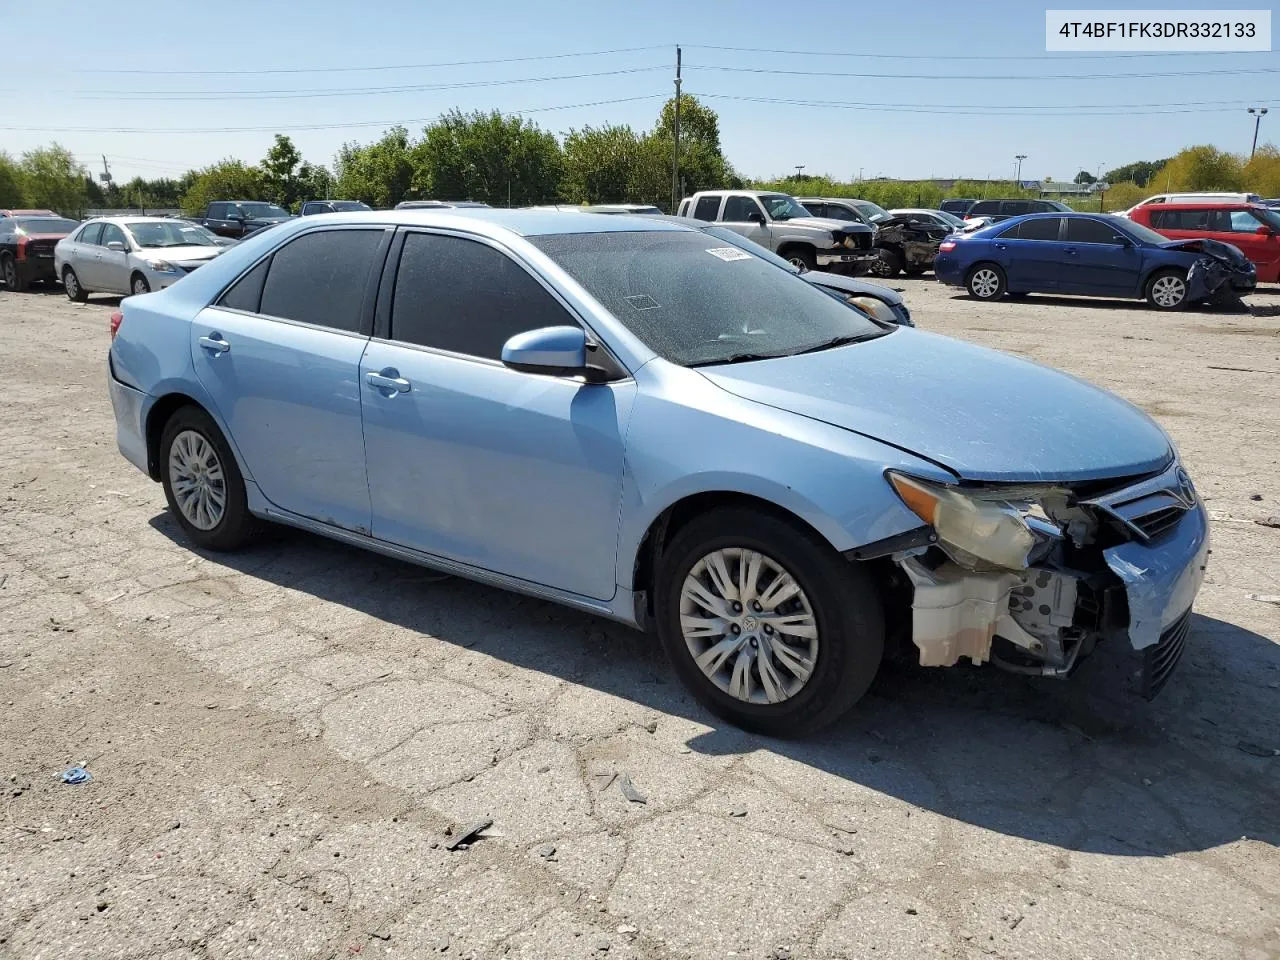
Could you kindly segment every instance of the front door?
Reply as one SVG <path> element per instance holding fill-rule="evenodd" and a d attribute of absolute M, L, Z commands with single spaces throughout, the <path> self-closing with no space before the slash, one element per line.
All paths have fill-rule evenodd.
<path fill-rule="evenodd" d="M 1059 287 L 1065 292 L 1098 296 L 1133 296 L 1137 290 L 1142 268 L 1142 254 L 1133 243 L 1125 243 L 1116 228 L 1104 221 L 1087 218 L 1066 218 L 1066 231 Z"/>
<path fill-rule="evenodd" d="M 1280 243 L 1277 239 L 1276 229 L 1271 222 L 1264 222 L 1263 218 L 1277 219 L 1274 212 L 1257 212 L 1245 209 L 1233 209 L 1216 212 L 1217 224 L 1221 232 L 1216 232 L 1213 237 L 1236 246 L 1257 266 L 1259 280 L 1265 282 L 1276 282 L 1280 268 Z"/>
<path fill-rule="evenodd" d="M 365 534 L 371 529 L 368 486 L 365 471 L 359 371 L 360 359 L 368 343 L 376 279 L 391 233 L 381 228 L 335 228 L 301 234 L 241 278 L 215 304 L 201 312 L 191 326 L 191 349 L 195 370 L 264 498 L 285 511 Z"/>
<path fill-rule="evenodd" d="M 634 380 L 603 384 L 515 371 L 500 364 L 500 348 L 512 334 L 540 327 L 577 324 L 576 318 L 535 277 L 503 250 L 478 240 L 437 233 L 406 232 L 392 296 L 386 299 L 378 330 L 388 336 L 371 340 L 361 365 L 366 459 L 376 538 L 538 584 L 601 600 L 613 597 L 625 429 L 635 395 Z"/>
<path fill-rule="evenodd" d="M 98 246 L 93 253 L 93 265 L 91 273 L 94 279 L 89 285 L 94 291 L 116 293 L 128 293 L 130 283 L 128 257 L 129 244 L 122 229 L 114 223 L 105 223 Z M 112 243 L 120 244 L 120 249 L 113 250 L 107 246 Z"/>
<path fill-rule="evenodd" d="M 745 195 L 729 195 L 725 200 L 721 218 L 723 225 L 768 249 L 772 250 L 770 229 L 762 209 L 754 197 Z"/>

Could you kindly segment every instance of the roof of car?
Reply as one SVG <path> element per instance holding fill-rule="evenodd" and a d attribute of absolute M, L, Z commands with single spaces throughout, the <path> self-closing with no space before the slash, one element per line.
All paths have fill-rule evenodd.
<path fill-rule="evenodd" d="M 155 216 L 151 215 L 125 215 L 100 216 L 87 219 L 86 224 L 94 222 L 122 223 L 126 222 L 133 223 L 144 222 L 173 223 L 181 218 Z M 188 227 L 195 227 L 199 226 L 190 221 L 182 220 Z"/>
<path fill-rule="evenodd" d="M 633 215 L 585 216 L 578 212 L 547 210 L 493 208 L 429 208 L 385 211 L 342 212 L 326 215 L 325 224 L 360 223 L 453 227 L 488 233 L 504 231 L 524 237 L 560 234 L 685 230 L 680 226 Z M 290 222 L 301 225 L 297 229 L 307 229 L 306 220 L 298 218 Z M 497 230 L 483 230 L 485 224 Z"/>
<path fill-rule="evenodd" d="M 1236 209 L 1269 209 L 1266 204 L 1254 201 L 1233 200 L 1227 199 L 1214 201 L 1208 198 L 1197 201 L 1186 201 L 1168 202 L 1157 204 L 1144 204 L 1143 207 L 1149 206 L 1160 210 L 1183 209 L 1221 209 L 1225 208 Z"/>

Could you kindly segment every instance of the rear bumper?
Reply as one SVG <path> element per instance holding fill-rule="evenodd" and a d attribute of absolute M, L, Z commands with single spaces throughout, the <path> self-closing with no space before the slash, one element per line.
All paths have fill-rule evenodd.
<path fill-rule="evenodd" d="M 108 352 L 108 381 L 109 393 L 116 422 L 116 436 L 118 449 L 125 458 L 143 472 L 149 474 L 146 437 L 146 425 L 145 421 L 148 397 L 145 393 L 121 382 L 115 376 L 111 356 Z"/>
<path fill-rule="evenodd" d="M 962 286 L 964 282 L 963 271 L 957 259 L 944 253 L 938 253 L 933 262 L 933 268 L 936 279 L 945 284 L 958 286 Z"/>
<path fill-rule="evenodd" d="M 28 255 L 24 260 L 16 261 L 15 266 L 19 273 L 19 277 L 29 282 L 34 281 L 48 281 L 57 280 L 58 275 L 54 257 L 51 252 L 48 256 Z"/>

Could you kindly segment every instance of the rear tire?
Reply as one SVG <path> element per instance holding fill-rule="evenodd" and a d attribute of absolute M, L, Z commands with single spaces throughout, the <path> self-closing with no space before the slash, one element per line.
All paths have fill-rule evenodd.
<path fill-rule="evenodd" d="M 248 511 L 245 485 L 234 456 L 220 430 L 207 413 L 192 404 L 176 410 L 165 425 L 159 449 L 160 469 L 165 495 L 171 511 L 186 535 L 199 547 L 216 551 L 230 551 L 240 548 L 250 541 L 259 529 L 259 521 Z"/>
<path fill-rule="evenodd" d="M 87 300 L 88 293 L 79 282 L 77 275 L 72 267 L 66 266 L 63 271 L 63 282 L 64 290 L 71 301 L 84 304 Z"/>
<path fill-rule="evenodd" d="M 995 263 L 981 263 L 972 268 L 966 281 L 966 286 L 970 295 L 979 300 L 986 301 L 994 301 L 1003 296 L 1007 288 L 1007 281 L 1003 270 Z"/>
<path fill-rule="evenodd" d="M 18 269 L 13 257 L 6 254 L 0 261 L 0 272 L 3 276 L 5 285 L 11 292 L 25 292 L 28 288 L 28 282 Z"/>
<path fill-rule="evenodd" d="M 884 651 L 884 619 L 881 601 L 870 577 L 813 533 L 780 516 L 746 507 L 717 508 L 695 519 L 677 533 L 658 560 L 654 600 L 658 635 L 682 682 L 711 712 L 742 728 L 771 736 L 801 736 L 833 723 L 864 695 L 877 673 Z M 715 616 L 712 609 L 723 611 L 728 619 Z"/>
<path fill-rule="evenodd" d="M 1145 297 L 1151 306 L 1160 310 L 1171 311 L 1183 308 L 1187 302 L 1188 285 L 1185 272 L 1175 269 L 1163 269 L 1152 274 L 1145 287 Z"/>

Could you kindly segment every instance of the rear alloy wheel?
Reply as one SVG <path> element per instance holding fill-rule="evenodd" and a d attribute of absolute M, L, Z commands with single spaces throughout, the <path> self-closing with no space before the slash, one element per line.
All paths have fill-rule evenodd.
<path fill-rule="evenodd" d="M 998 265 L 988 263 L 979 265 L 972 270 L 966 284 L 969 293 L 979 300 L 990 301 L 998 299 L 1004 294 L 1006 286 L 1006 280 L 1002 270 Z"/>
<path fill-rule="evenodd" d="M 1153 307 L 1162 310 L 1175 310 L 1184 306 L 1187 298 L 1188 286 L 1185 275 L 1175 270 L 1158 271 L 1149 279 L 1146 289 L 1146 298 Z"/>
<path fill-rule="evenodd" d="M 63 281 L 64 289 L 69 299 L 74 302 L 83 303 L 87 301 L 87 292 L 81 285 L 73 268 L 67 265 L 63 272 Z"/>
<path fill-rule="evenodd" d="M 134 274 L 131 283 L 131 293 L 136 296 L 145 294 L 151 291 L 149 284 L 145 277 L 140 274 Z"/>
<path fill-rule="evenodd" d="M 248 511 L 245 486 L 233 454 L 215 423 L 204 411 L 194 406 L 183 406 L 174 413 L 164 427 L 160 448 L 162 482 L 169 506 L 187 536 L 199 546 L 211 550 L 234 550 L 248 542 L 257 530 L 258 522 Z"/>
<path fill-rule="evenodd" d="M 796 736 L 814 731 L 841 717 L 866 691 L 878 670 L 884 647 L 883 611 L 871 578 L 815 535 L 781 517 L 744 508 L 726 508 L 708 512 L 684 526 L 664 549 L 659 562 L 655 598 L 659 638 L 684 684 L 710 711 L 743 728 L 774 736 Z"/>

